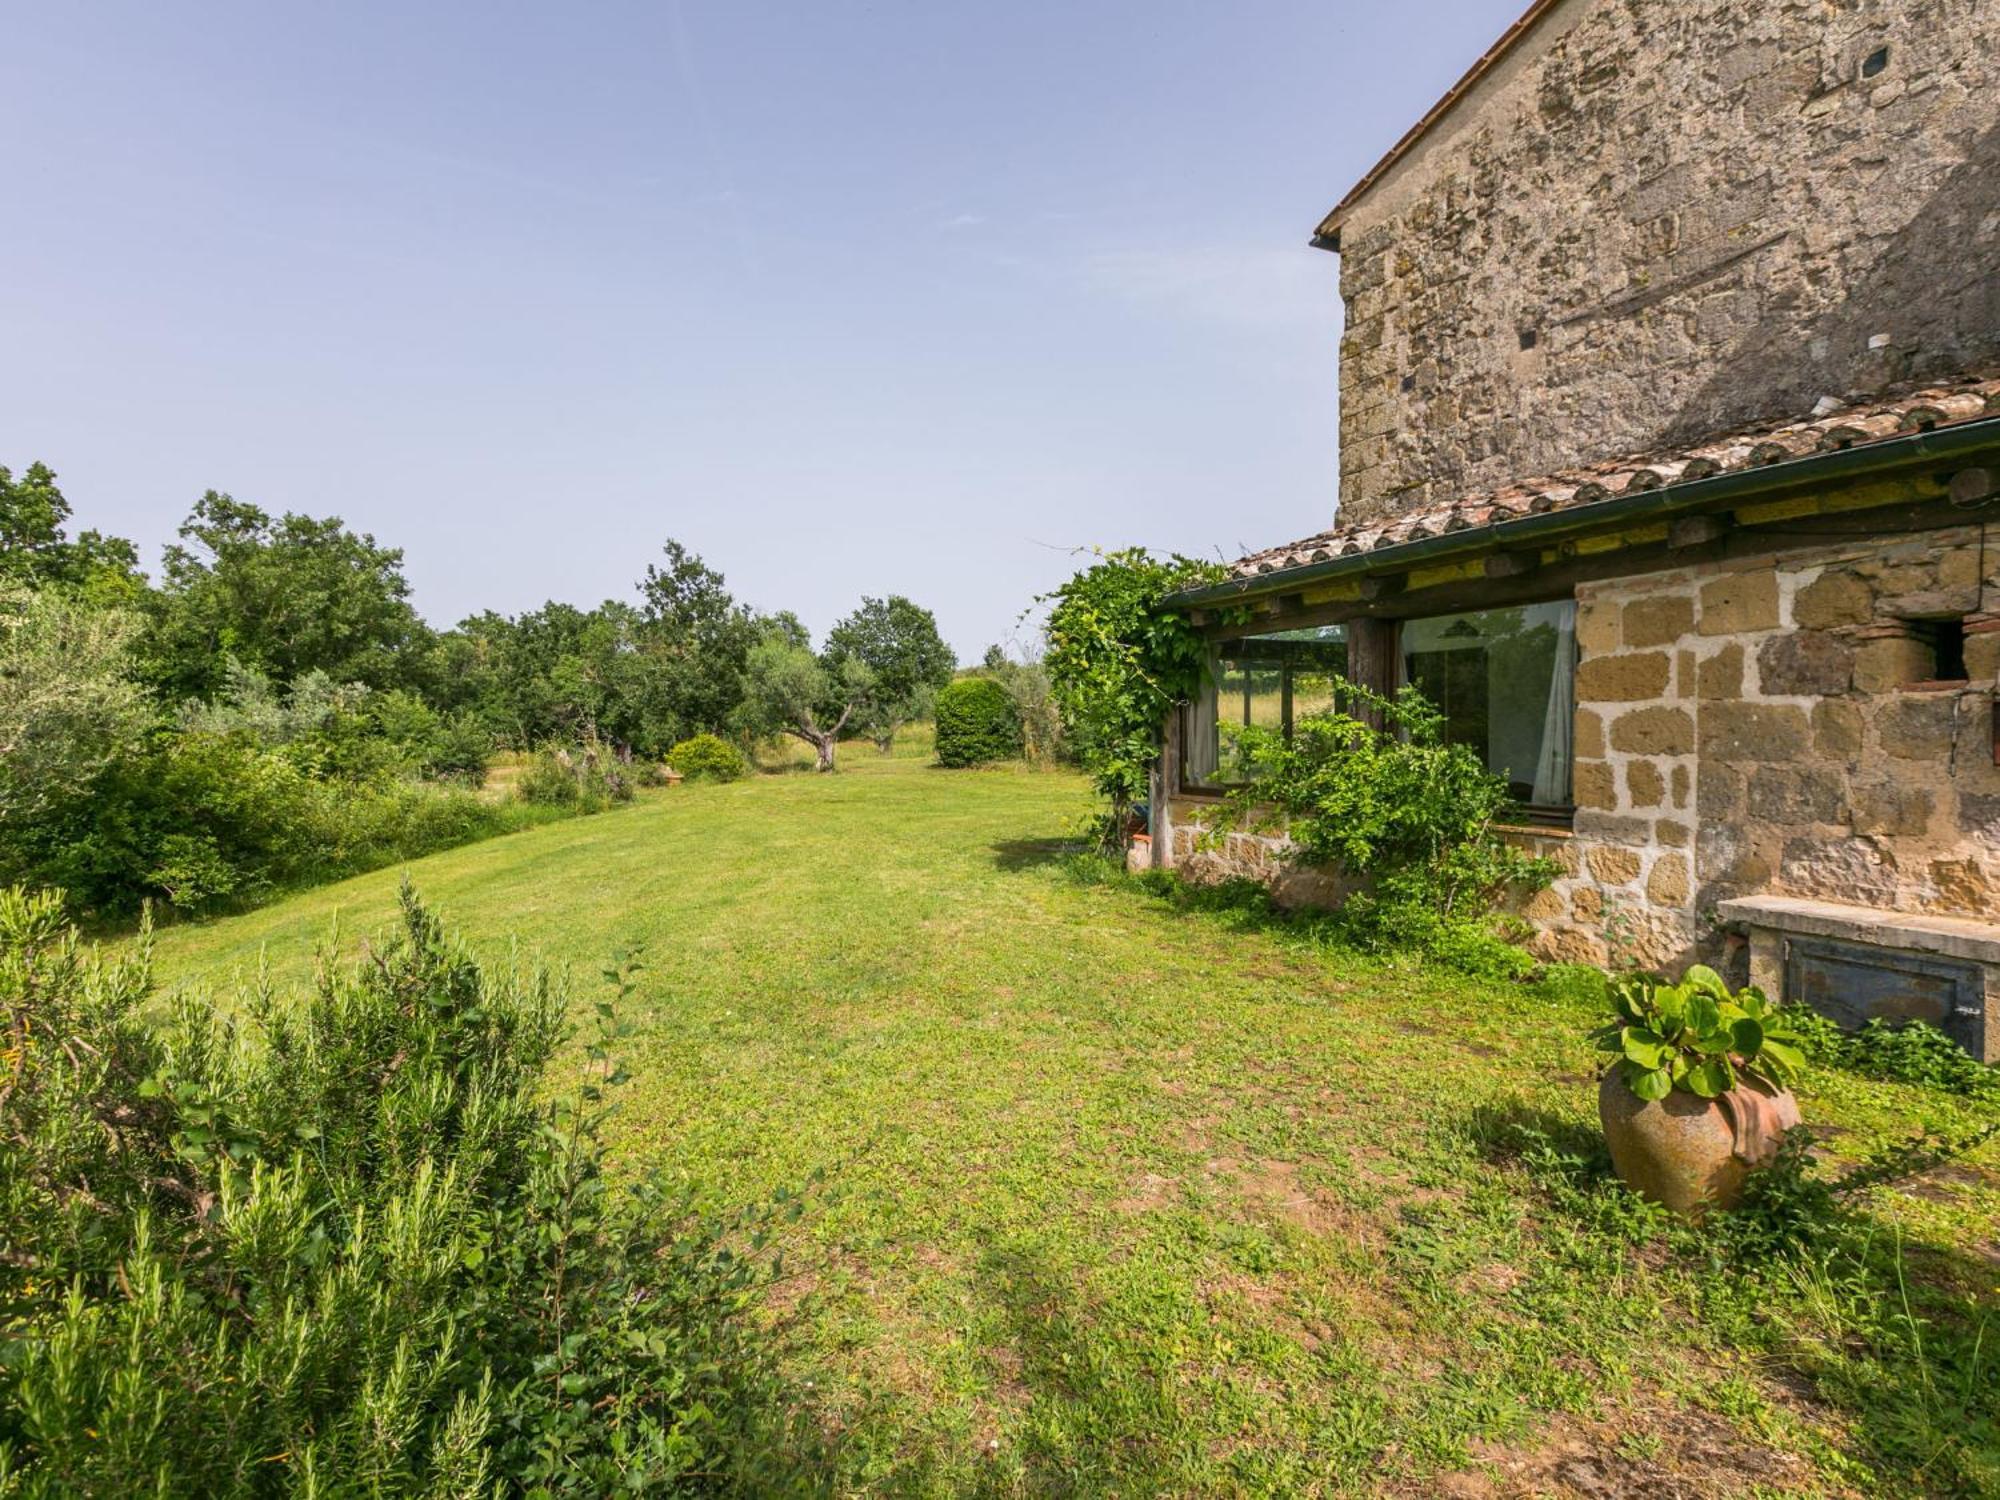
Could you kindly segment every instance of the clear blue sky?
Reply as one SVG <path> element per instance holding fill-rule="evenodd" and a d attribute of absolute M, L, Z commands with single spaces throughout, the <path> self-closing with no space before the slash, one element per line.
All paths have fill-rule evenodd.
<path fill-rule="evenodd" d="M 475 610 L 624 597 L 667 535 L 695 547 L 758 607 L 795 609 L 818 634 L 864 594 L 905 593 L 932 607 L 962 657 L 1009 633 L 1027 602 L 1076 566 L 1061 548 L 1134 543 L 1216 556 L 1286 540 L 1326 524 L 1336 498 L 1337 261 L 1305 246 L 1317 218 L 1510 22 L 1524 0 L 1429 3 L 912 3 L 348 4 L 14 5 L 0 41 L 0 155 L 9 209 L 0 241 L 0 464 L 55 466 L 82 522 L 135 537 L 151 562 L 202 489 L 345 520 L 405 549 L 419 608 L 439 626 Z"/>

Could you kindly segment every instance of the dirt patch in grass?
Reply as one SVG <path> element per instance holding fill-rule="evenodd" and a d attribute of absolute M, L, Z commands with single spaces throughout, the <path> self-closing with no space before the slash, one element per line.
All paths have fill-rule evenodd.
<path fill-rule="evenodd" d="M 1650 1500 L 1718 1500 L 1755 1489 L 1778 1493 L 1846 1494 L 1827 1490 L 1803 1460 L 1750 1441 L 1718 1416 L 1696 1410 L 1652 1406 L 1622 1412 L 1615 1418 L 1592 1421 L 1559 1414 L 1546 1422 L 1532 1443 L 1500 1444 L 1476 1439 L 1471 1445 L 1473 1465 L 1390 1491 L 1399 1496 L 1441 1497 L 1445 1500 L 1607 1499 L 1645 1495 Z"/>

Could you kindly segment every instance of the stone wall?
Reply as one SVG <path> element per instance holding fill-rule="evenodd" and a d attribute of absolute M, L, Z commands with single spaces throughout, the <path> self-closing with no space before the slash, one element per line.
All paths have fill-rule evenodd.
<path fill-rule="evenodd" d="M 1574 464 L 1662 448 L 1769 418 L 1806 416 L 1821 397 L 1873 394 L 1907 379 L 1946 376 L 2000 362 L 2000 5 L 1988 0 L 1571 0 L 1553 13 L 1355 205 L 1341 229 L 1341 287 L 1348 315 L 1341 351 L 1341 518 L 1357 522 Z"/>
<path fill-rule="evenodd" d="M 1538 929 L 1533 947 L 1553 960 L 1662 967 L 1726 957 L 1714 910 L 1723 899 L 1756 894 L 1807 897 L 1891 910 L 2000 920 L 2000 769 L 1994 765 L 1994 686 L 2000 670 L 2000 522 L 1971 522 L 1948 529 L 1709 562 L 1579 588 L 1574 831 L 1522 831 L 1520 842 L 1557 860 L 1561 876 L 1517 908 Z M 1203 850 L 1198 825 L 1207 803 L 1175 798 L 1169 860 L 1196 880 L 1243 876 L 1272 882 L 1288 902 L 1333 904 L 1346 893 L 1338 881 L 1288 866 L 1281 838 L 1239 833 Z M 1933 682 L 1935 621 L 1964 620 L 1966 682 Z"/>
<path fill-rule="evenodd" d="M 1574 869 L 1532 912 L 1565 956 L 1628 956 L 1653 965 L 1718 954 L 1711 929 L 1715 904 L 1732 896 L 1766 893 L 1985 918 L 2000 916 L 2000 775 L 1993 758 L 1993 691 L 2000 650 L 2000 598 L 2000 527 L 1973 524 L 1902 539 L 1878 539 L 1647 575 L 1579 589 Z M 1933 684 L 1935 617 L 1967 616 L 1967 683 Z"/>

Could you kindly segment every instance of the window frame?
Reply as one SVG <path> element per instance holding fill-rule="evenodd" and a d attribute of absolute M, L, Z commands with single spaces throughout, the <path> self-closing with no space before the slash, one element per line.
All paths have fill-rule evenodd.
<path fill-rule="evenodd" d="M 1283 626 L 1253 634 L 1238 633 L 1215 636 L 1210 643 L 1211 660 L 1218 666 L 1224 663 L 1241 664 L 1253 670 L 1277 668 L 1280 681 L 1280 732 L 1289 740 L 1293 730 L 1295 697 L 1294 672 L 1306 662 L 1312 649 L 1331 642 L 1274 639 L 1291 630 L 1325 629 L 1332 625 L 1342 626 L 1343 667 L 1352 667 L 1352 645 L 1345 620 L 1318 625 Z M 1189 748 L 1193 737 L 1196 705 L 1184 702 L 1176 710 L 1179 729 L 1175 780 L 1179 796 L 1225 798 L 1240 783 L 1191 780 Z M 1218 732 L 1221 721 L 1220 677 L 1215 678 Z M 1254 645 L 1264 648 L 1254 654 L 1231 654 L 1231 648 L 1244 648 Z M 1333 671 L 1322 662 L 1310 663 L 1321 674 Z M 1335 674 L 1352 681 L 1348 670 Z M 1246 678 L 1246 716 L 1249 686 Z"/>
<path fill-rule="evenodd" d="M 1324 613 L 1284 618 L 1267 618 L 1257 622 L 1266 634 L 1338 624 L 1347 628 L 1347 680 L 1385 695 L 1393 695 L 1404 682 L 1403 625 L 1415 621 L 1551 603 L 1578 602 L 1574 590 L 1501 599 L 1473 608 L 1435 608 L 1400 615 L 1352 614 L 1330 618 Z M 1228 784 L 1195 782 L 1188 778 L 1188 752 L 1196 705 L 1183 702 L 1175 711 L 1176 736 L 1173 795 L 1197 801 L 1222 799 L 1232 790 Z M 1573 829 L 1577 809 L 1573 802 L 1567 806 L 1522 805 L 1516 827 L 1543 834 Z M 1211 643 L 1218 656 L 1227 644 L 1251 638 L 1240 625 L 1211 632 Z M 1286 681 L 1285 724 L 1290 727 L 1291 707 L 1288 673 Z M 1582 660 L 1579 647 L 1570 664 L 1573 675 Z M 1575 755 L 1571 754 L 1573 797 Z"/>

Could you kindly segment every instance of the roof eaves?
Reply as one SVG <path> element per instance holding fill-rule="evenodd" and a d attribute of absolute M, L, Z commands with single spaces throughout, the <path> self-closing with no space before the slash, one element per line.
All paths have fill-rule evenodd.
<path fill-rule="evenodd" d="M 1300 585 L 1354 574 L 1402 572 L 1417 564 L 1575 532 L 1590 531 L 1644 517 L 1697 513 L 1739 503 L 1751 496 L 1933 462 L 1961 462 L 1974 455 L 2000 451 L 2000 416 L 1960 422 L 1933 430 L 1921 430 L 1870 443 L 1620 494 L 1590 503 L 1531 514 L 1215 584 L 1171 595 L 1161 602 L 1179 609 L 1238 602 L 1274 593 L 1295 591 Z"/>

